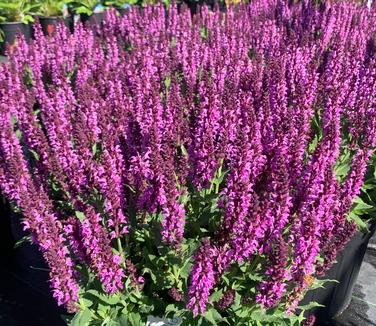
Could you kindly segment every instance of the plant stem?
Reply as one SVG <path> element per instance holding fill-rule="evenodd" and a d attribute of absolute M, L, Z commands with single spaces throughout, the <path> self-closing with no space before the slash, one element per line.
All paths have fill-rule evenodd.
<path fill-rule="evenodd" d="M 254 271 L 257 266 L 260 259 L 260 256 L 256 256 L 252 262 L 249 268 L 249 270 L 250 272 Z"/>
<path fill-rule="evenodd" d="M 126 268 L 125 261 L 125 257 L 124 252 L 121 241 L 120 237 L 117 237 L 117 244 L 118 250 L 121 256 L 122 262 L 123 267 Z"/>

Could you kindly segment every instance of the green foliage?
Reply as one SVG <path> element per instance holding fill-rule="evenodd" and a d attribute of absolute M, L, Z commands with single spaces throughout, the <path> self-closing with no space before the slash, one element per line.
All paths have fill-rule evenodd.
<path fill-rule="evenodd" d="M 81 223 L 84 221 L 85 217 L 84 213 L 79 211 L 76 211 L 75 214 L 77 218 L 78 218 Z"/>
<path fill-rule="evenodd" d="M 126 5 L 135 5 L 139 3 L 141 1 L 137 0 L 107 0 L 104 2 L 106 6 L 111 7 L 113 7 L 117 9 L 121 9 L 122 8 Z"/>
<path fill-rule="evenodd" d="M 353 154 L 351 150 L 346 147 L 345 147 L 343 151 L 337 161 L 334 168 L 334 171 L 339 182 L 343 182 L 347 176 L 350 170 L 352 158 Z"/>
<path fill-rule="evenodd" d="M 365 177 L 365 181 L 361 189 L 361 193 L 355 203 L 352 210 L 355 214 L 361 217 L 364 221 L 368 221 L 376 218 L 376 153 L 374 153 L 368 166 L 367 172 Z"/>
<path fill-rule="evenodd" d="M 323 289 L 327 287 L 325 285 L 328 283 L 340 283 L 336 280 L 330 279 L 314 279 L 313 282 L 309 288 L 308 291 L 319 289 Z M 307 310 L 309 310 L 310 309 L 308 305 L 307 306 L 301 307 L 300 307 L 301 309 L 304 308 Z M 315 303 L 314 303 L 312 304 L 317 304 Z"/>
<path fill-rule="evenodd" d="M 33 15 L 37 13 L 39 9 L 40 4 L 36 2 L 27 0 L 0 0 L 0 22 L 20 22 L 26 24 L 28 24 L 34 21 Z"/>
<path fill-rule="evenodd" d="M 86 326 L 90 325 L 93 315 L 92 317 L 92 312 L 88 309 L 84 309 L 74 316 L 70 323 L 71 326 Z"/>
<path fill-rule="evenodd" d="M 376 154 L 374 153 L 369 163 L 368 164 L 366 176 L 359 195 L 353 202 L 353 205 L 349 214 L 347 217 L 349 221 L 355 222 L 359 230 L 363 232 L 368 232 L 368 224 L 371 220 L 376 219 Z M 350 134 L 348 133 L 346 124 L 344 121 L 343 132 L 340 155 L 335 165 L 334 169 L 337 179 L 340 183 L 344 183 L 351 170 L 351 166 L 355 151 L 351 147 L 359 144 L 355 144 Z"/>
<path fill-rule="evenodd" d="M 23 237 L 15 243 L 14 248 L 16 249 L 22 246 L 27 243 L 32 243 L 32 239 L 30 235 L 27 235 Z"/>
<path fill-rule="evenodd" d="M 361 192 L 358 197 L 354 200 L 352 208 L 350 213 L 347 219 L 353 220 L 357 224 L 359 229 L 363 232 L 368 232 L 368 223 L 376 218 L 376 157 L 375 153 L 372 157 L 366 174 L 365 181 L 361 189 Z"/>
<path fill-rule="evenodd" d="M 206 40 L 207 38 L 208 40 L 208 29 L 204 26 L 205 27 L 201 27 L 200 32 L 201 37 Z"/>
<path fill-rule="evenodd" d="M 39 5 L 40 5 L 38 14 L 42 16 L 50 17 L 57 16 L 63 16 L 66 14 L 65 11 L 66 1 L 62 0 L 38 0 Z"/>
<path fill-rule="evenodd" d="M 311 130 L 313 131 L 313 135 L 314 135 L 309 144 L 306 153 L 306 158 L 307 160 L 309 156 L 313 154 L 317 147 L 319 143 L 322 139 L 323 133 L 321 119 L 321 111 L 323 110 L 317 109 L 311 121 Z"/>
<path fill-rule="evenodd" d="M 67 3 L 73 10 L 76 14 L 85 14 L 89 16 L 94 14 L 94 12 L 97 6 L 99 6 L 103 8 L 105 8 L 105 4 L 103 0 L 68 0 Z"/>

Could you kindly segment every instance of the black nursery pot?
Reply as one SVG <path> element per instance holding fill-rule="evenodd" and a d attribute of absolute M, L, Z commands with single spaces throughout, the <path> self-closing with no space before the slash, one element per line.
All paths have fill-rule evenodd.
<path fill-rule="evenodd" d="M 185 0 L 184 2 L 186 3 L 190 10 L 192 15 L 194 15 L 198 13 L 198 7 L 203 5 L 204 4 L 204 0 Z"/>
<path fill-rule="evenodd" d="M 199 13 L 199 6 L 203 6 L 204 5 L 208 6 L 210 10 L 214 10 L 214 9 L 217 4 L 220 11 L 221 12 L 225 12 L 228 10 L 224 1 L 212 0 L 183 0 L 184 3 L 188 6 L 190 10 L 192 15 L 194 15 Z M 180 12 L 181 3 L 178 3 L 178 12 Z"/>
<path fill-rule="evenodd" d="M 326 322 L 335 317 L 343 313 L 350 303 L 354 287 L 357 280 L 362 262 L 370 239 L 375 232 L 376 228 L 376 220 L 369 224 L 369 233 L 358 232 L 347 244 L 343 250 L 337 256 L 337 261 L 327 273 L 323 279 L 337 280 L 338 282 L 329 282 L 325 284 L 325 288 L 321 288 L 309 291 L 300 304 L 305 305 L 314 301 L 326 307 L 317 307 L 309 311 L 309 314 L 314 314 L 319 322 Z"/>
<path fill-rule="evenodd" d="M 11 216 L 10 208 L 7 202 L 4 197 L 0 193 L 0 256 L 3 260 L 5 258 L 6 262 L 11 256 L 15 242 L 12 232 L 11 220 L 10 216 Z"/>
<path fill-rule="evenodd" d="M 1 261 L 0 268 L 0 294 L 1 298 L 0 307 L 0 325 L 43 325 L 64 326 L 65 324 L 60 316 L 67 313 L 65 310 L 57 305 L 51 294 L 51 290 L 49 286 L 49 269 L 37 245 L 28 243 L 24 243 L 15 249 L 16 242 L 22 239 L 28 233 L 23 230 L 21 214 L 12 212 L 10 206 L 0 193 L 0 257 Z"/>
<path fill-rule="evenodd" d="M 46 35 L 53 35 L 56 30 L 56 28 L 62 21 L 69 30 L 71 32 L 73 32 L 73 17 L 70 16 L 65 18 L 61 17 L 39 17 L 39 21 L 41 25 L 43 33 Z"/>
<path fill-rule="evenodd" d="M 26 41 L 30 41 L 31 37 L 32 31 L 31 25 L 27 25 L 19 22 L 6 22 L 4 23 L 0 23 L 0 29 L 3 31 L 4 41 L 0 43 L 0 53 L 1 55 L 5 54 L 7 48 L 11 48 L 15 46 L 16 38 L 18 34 L 22 35 L 25 37 Z"/>
<path fill-rule="evenodd" d="M 131 6 L 127 7 L 129 8 L 118 8 L 117 10 L 121 16 L 124 16 L 131 8 Z"/>
<path fill-rule="evenodd" d="M 80 18 L 82 23 L 84 24 L 88 23 L 92 28 L 98 26 L 99 26 L 102 24 L 104 16 L 104 13 L 102 12 L 100 13 L 95 13 L 91 15 L 83 14 L 81 14 Z"/>

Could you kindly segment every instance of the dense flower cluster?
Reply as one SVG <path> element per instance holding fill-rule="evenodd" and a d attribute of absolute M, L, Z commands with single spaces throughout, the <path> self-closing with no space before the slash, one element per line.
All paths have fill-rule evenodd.
<path fill-rule="evenodd" d="M 155 6 L 129 10 L 122 18 L 109 10 L 100 32 L 78 26 L 72 35 L 61 25 L 53 37 L 44 37 L 40 29 L 36 28 L 36 39 L 30 46 L 21 40 L 7 65 L 0 66 L 0 190 L 23 211 L 26 227 L 39 245 L 50 268 L 51 285 L 56 300 L 74 312 L 79 290 L 75 264 L 86 264 L 110 294 L 123 289 L 127 277 L 141 289 L 145 282 L 126 253 L 133 228 L 145 224 L 147 214 L 159 215 L 158 226 L 162 243 L 179 252 L 191 218 L 189 202 L 192 192 L 208 189 L 218 197 L 217 208 L 222 214 L 217 230 L 208 238 L 206 234 L 193 259 L 187 305 L 195 314 L 204 313 L 212 290 L 232 264 L 250 262 L 261 256 L 265 259 L 264 279 L 256 287 L 255 301 L 268 309 L 287 297 L 292 310 L 308 285 L 307 277 L 324 274 L 357 227 L 346 219 L 353 200 L 360 190 L 368 160 L 376 144 L 376 9 L 349 2 L 328 2 L 318 6 L 315 1 L 302 1 L 292 5 L 282 0 L 254 0 L 251 4 L 228 8 L 226 13 L 205 8 L 193 18 L 187 8 Z M 351 149 L 352 156 L 349 171 L 343 179 L 337 177 L 335 167 L 345 145 Z M 230 289 L 219 304 L 224 309 L 231 304 L 235 294 Z M 218 170 L 226 172 L 221 184 L 212 184 Z M 169 291 L 176 301 L 183 301 L 183 295 L 177 289 Z"/>

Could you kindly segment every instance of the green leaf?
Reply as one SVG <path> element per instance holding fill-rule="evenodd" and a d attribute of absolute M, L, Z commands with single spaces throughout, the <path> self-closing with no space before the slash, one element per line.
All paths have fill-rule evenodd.
<path fill-rule="evenodd" d="M 241 308 L 242 304 L 241 306 L 241 295 L 239 293 L 235 293 L 234 303 L 233 303 L 231 307 L 233 310 L 237 310 L 237 309 Z"/>
<path fill-rule="evenodd" d="M 264 278 L 260 275 L 255 274 L 253 273 L 249 273 L 248 276 L 249 279 L 253 281 L 262 281 L 263 279 Z"/>
<path fill-rule="evenodd" d="M 79 303 L 82 310 L 83 309 L 91 307 L 93 304 L 92 300 L 88 299 L 83 297 L 79 299 Z"/>
<path fill-rule="evenodd" d="M 353 201 L 356 205 L 355 204 L 353 210 L 363 211 L 375 208 L 371 205 L 366 204 L 360 197 L 356 197 Z"/>
<path fill-rule="evenodd" d="M 364 220 L 358 215 L 353 211 L 348 214 L 348 219 L 354 221 L 356 224 L 358 228 L 361 232 L 365 233 L 369 232 L 368 226 Z"/>
<path fill-rule="evenodd" d="M 228 277 L 226 276 L 228 275 L 222 275 L 222 279 L 227 286 L 231 285 L 230 284 L 230 281 Z"/>
<path fill-rule="evenodd" d="M 309 290 L 312 290 L 320 288 L 325 288 L 324 284 L 331 282 L 338 283 L 339 283 L 339 281 L 332 279 L 315 279 Z"/>
<path fill-rule="evenodd" d="M 29 150 L 37 162 L 38 161 L 39 161 L 40 158 L 39 154 L 35 151 L 31 149 L 29 149 Z"/>
<path fill-rule="evenodd" d="M 206 27 L 201 27 L 200 30 L 200 34 L 203 39 L 207 39 L 208 37 L 208 31 Z"/>
<path fill-rule="evenodd" d="M 13 127 L 17 125 L 17 121 L 18 122 L 16 117 L 13 115 L 11 115 L 11 120 Z"/>
<path fill-rule="evenodd" d="M 92 319 L 92 314 L 90 310 L 89 309 L 85 309 L 76 314 L 72 320 L 70 324 L 70 326 L 89 326 Z"/>
<path fill-rule="evenodd" d="M 314 139 L 312 141 L 309 145 L 308 147 L 308 151 L 309 153 L 313 153 L 317 146 L 319 141 L 319 139 L 318 135 L 315 135 Z"/>
<path fill-rule="evenodd" d="M 209 302 L 212 303 L 217 302 L 223 295 L 223 289 L 222 289 L 215 291 L 209 298 Z"/>
<path fill-rule="evenodd" d="M 78 14 L 85 14 L 89 16 L 93 15 L 94 12 L 91 9 L 83 7 L 79 7 L 81 8 L 78 8 L 74 11 Z"/>
<path fill-rule="evenodd" d="M 250 313 L 250 309 L 247 307 L 239 307 L 235 312 L 236 316 L 241 317 L 239 318 L 244 318 L 249 317 Z"/>
<path fill-rule="evenodd" d="M 16 249 L 20 247 L 24 244 L 27 243 L 31 243 L 32 241 L 31 237 L 32 236 L 28 235 L 23 237 L 15 243 L 14 248 Z"/>
<path fill-rule="evenodd" d="M 374 181 L 373 177 L 371 180 L 366 180 L 364 184 L 363 184 L 361 188 L 364 193 L 367 193 L 367 190 L 375 189 L 376 187 L 376 186 L 373 181 Z"/>
<path fill-rule="evenodd" d="M 175 314 L 178 310 L 178 308 L 174 305 L 176 304 L 170 304 L 166 307 L 165 312 L 165 316 L 167 317 L 170 313 L 174 313 Z"/>
<path fill-rule="evenodd" d="M 97 151 L 97 143 L 94 143 L 92 146 L 92 154 L 95 155 L 96 155 Z"/>
<path fill-rule="evenodd" d="M 181 145 L 180 148 L 182 153 L 184 157 L 188 157 L 188 153 L 184 145 Z"/>
<path fill-rule="evenodd" d="M 335 173 L 337 177 L 342 177 L 347 175 L 350 169 L 350 164 L 346 163 L 342 163 L 335 167 Z"/>
<path fill-rule="evenodd" d="M 276 323 L 278 325 L 286 325 L 285 321 L 287 317 L 288 318 L 286 314 L 282 311 L 272 311 L 274 312 L 269 314 L 265 311 L 261 310 L 257 310 L 253 312 L 252 312 L 250 316 L 251 319 L 254 320 L 262 322 L 264 326 L 266 322 L 272 323 Z"/>
<path fill-rule="evenodd" d="M 164 85 L 166 89 L 167 90 L 168 90 L 171 84 L 171 79 L 169 76 L 165 78 L 164 81 Z"/>
<path fill-rule="evenodd" d="M 80 220 L 81 224 L 83 222 L 85 218 L 85 214 L 83 212 L 77 211 L 75 213 L 76 217 Z"/>
<path fill-rule="evenodd" d="M 111 319 L 107 320 L 107 321 L 104 325 L 104 321 L 102 324 L 102 325 L 111 326 L 120 326 L 124 325 L 120 323 L 118 319 Z"/>
<path fill-rule="evenodd" d="M 22 133 L 18 128 L 15 132 L 17 138 L 20 140 L 22 139 Z"/>
<path fill-rule="evenodd" d="M 309 310 L 313 309 L 311 308 L 320 307 L 325 307 L 325 306 L 318 303 L 314 301 L 302 306 L 298 306 L 298 308 L 304 311 Z"/>
<path fill-rule="evenodd" d="M 247 264 L 244 263 L 240 265 L 239 268 L 241 272 L 245 273 L 247 269 Z"/>
<path fill-rule="evenodd" d="M 111 325 L 112 326 L 118 325 L 121 326 L 129 326 L 129 322 L 128 318 L 124 315 L 120 315 L 122 316 L 119 316 L 113 321 L 117 323 L 118 324 L 108 324 L 107 326 Z"/>
<path fill-rule="evenodd" d="M 222 316 L 218 313 L 216 309 L 212 308 L 208 310 L 207 310 L 204 316 L 205 319 L 212 323 L 212 325 L 217 325 L 220 320 L 222 319 Z"/>
<path fill-rule="evenodd" d="M 113 294 L 111 295 L 103 294 L 97 291 L 97 290 L 92 289 L 85 292 L 88 293 L 86 294 L 92 295 L 98 298 L 105 303 L 106 303 L 109 305 L 115 305 L 119 303 L 121 298 L 120 298 L 119 294 Z"/>
<path fill-rule="evenodd" d="M 132 326 L 138 326 L 142 325 L 142 321 L 141 317 L 138 313 L 132 312 L 130 313 L 129 313 L 128 317 L 129 321 Z"/>

